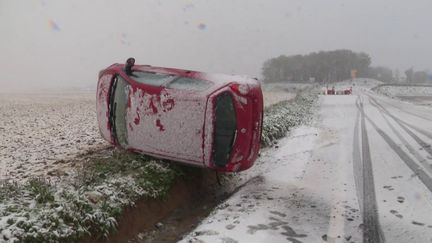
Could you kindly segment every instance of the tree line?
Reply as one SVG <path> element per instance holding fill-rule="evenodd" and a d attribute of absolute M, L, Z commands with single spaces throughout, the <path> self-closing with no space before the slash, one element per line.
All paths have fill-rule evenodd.
<path fill-rule="evenodd" d="M 411 68 L 405 71 L 405 73 L 407 82 L 422 83 L 427 82 L 425 81 L 430 81 L 432 80 L 432 76 L 427 73 L 429 72 L 425 71 L 416 71 L 412 68 Z"/>
<path fill-rule="evenodd" d="M 332 51 L 325 51 L 315 52 L 305 55 L 281 56 L 267 60 L 263 65 L 262 72 L 265 82 L 330 82 L 346 80 L 353 77 L 372 78 L 386 82 L 398 82 L 402 79 L 398 70 L 393 71 L 392 69 L 386 67 L 380 66 L 375 67 L 371 66 L 371 59 L 368 54 L 361 52 L 354 52 L 350 50 L 336 50 Z M 406 82 L 425 82 L 431 78 L 426 71 L 414 71 L 412 68 L 405 71 Z"/>

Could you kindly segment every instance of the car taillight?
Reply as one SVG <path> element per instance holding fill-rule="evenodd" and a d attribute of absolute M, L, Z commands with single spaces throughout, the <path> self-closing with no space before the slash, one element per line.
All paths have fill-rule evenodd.
<path fill-rule="evenodd" d="M 243 84 L 233 83 L 235 84 L 231 84 L 230 87 L 233 91 L 239 94 L 243 95 L 247 95 L 249 93 L 250 89 L 248 85 L 247 84 Z"/>

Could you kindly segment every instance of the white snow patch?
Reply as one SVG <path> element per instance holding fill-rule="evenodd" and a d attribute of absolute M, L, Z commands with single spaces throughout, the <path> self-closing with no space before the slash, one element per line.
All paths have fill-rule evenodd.
<path fill-rule="evenodd" d="M 391 97 L 406 96 L 432 96 L 432 86 L 429 87 L 425 86 L 389 86 L 385 85 L 387 86 L 382 86 L 377 89 L 377 92 Z"/>
<path fill-rule="evenodd" d="M 0 94 L 0 179 L 12 179 L 17 180 L 32 176 L 45 175 L 49 171 L 66 165 L 62 164 L 55 164 L 56 161 L 69 159 L 88 150 L 102 147 L 107 144 L 101 137 L 97 125 L 95 107 L 95 93 L 83 93 L 79 94 L 68 94 L 50 95 L 28 94 L 12 95 Z"/>

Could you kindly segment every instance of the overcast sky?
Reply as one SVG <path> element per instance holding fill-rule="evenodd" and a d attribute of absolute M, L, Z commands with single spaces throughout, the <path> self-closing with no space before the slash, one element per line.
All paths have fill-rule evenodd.
<path fill-rule="evenodd" d="M 138 63 L 183 68 L 220 73 L 234 73 L 260 76 L 262 64 L 267 59 L 281 55 L 305 54 L 320 50 L 349 49 L 370 53 L 374 65 L 384 65 L 402 71 L 412 66 L 417 70 L 432 69 L 432 0 L 215 0 L 73 0 L 0 0 L 0 65 L 2 72 L 0 92 L 17 91 L 33 88 L 95 87 L 99 70 L 115 62 L 124 62 L 130 55 L 136 58 Z"/>

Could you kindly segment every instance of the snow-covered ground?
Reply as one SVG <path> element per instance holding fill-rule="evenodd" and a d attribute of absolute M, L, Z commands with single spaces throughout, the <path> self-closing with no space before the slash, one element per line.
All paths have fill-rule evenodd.
<path fill-rule="evenodd" d="M 95 93 L 82 93 L 80 94 L 61 94 L 57 95 L 47 94 L 18 94 L 10 95 L 0 94 L 0 179 L 11 179 L 18 180 L 31 176 L 40 176 L 52 173 L 54 169 L 63 167 L 62 160 L 72 159 L 78 154 L 107 145 L 100 137 L 96 122 L 95 103 Z"/>
<path fill-rule="evenodd" d="M 288 241 L 315 242 L 321 242 L 323 236 L 328 235 L 328 239 L 339 236 L 344 236 L 344 224 L 360 225 L 358 204 L 355 198 L 355 188 L 352 173 L 352 163 L 348 163 L 345 159 L 349 156 L 352 149 L 352 136 L 350 127 L 342 124 L 342 118 L 355 120 L 355 111 L 346 113 L 347 108 L 328 115 L 326 108 L 319 113 L 326 118 L 325 123 L 317 122 L 312 126 L 301 126 L 290 133 L 289 137 L 283 139 L 272 149 L 265 151 L 255 166 L 243 176 L 252 180 L 237 193 L 223 204 L 182 242 L 193 242 L 199 240 L 206 242 L 218 242 L 230 239 L 234 242 L 284 242 Z M 351 227 L 346 235 L 355 241 L 359 240 L 357 227 Z M 337 100 L 324 105 L 331 107 L 340 104 Z M 333 149 L 342 150 L 342 154 L 330 154 Z M 338 190 L 338 183 L 344 182 L 343 190 Z M 354 96 L 347 96 L 348 99 L 355 100 Z M 328 183 L 331 179 L 335 183 Z M 330 223 L 335 224 L 330 227 Z"/>
<path fill-rule="evenodd" d="M 432 242 L 432 154 L 432 109 L 398 101 L 376 95 L 368 90 L 376 85 L 366 83 L 354 85 L 354 95 L 324 96 L 320 97 L 320 108 L 315 124 L 297 128 L 275 146 L 263 153 L 256 166 L 240 175 L 247 183 L 235 194 L 216 208 L 198 227 L 187 235 L 181 242 L 360 242 Z"/>
<path fill-rule="evenodd" d="M 313 87 L 316 84 L 312 83 L 298 82 L 299 83 L 288 82 L 284 82 L 282 83 L 266 83 L 262 85 L 262 89 L 266 92 L 277 91 L 275 92 L 280 92 L 282 91 L 295 93 L 302 90 Z"/>
<path fill-rule="evenodd" d="M 285 100 L 290 100 L 295 98 L 296 97 L 296 93 L 295 92 L 273 91 L 268 91 L 264 92 L 264 106 L 267 107 L 282 101 Z"/>
<path fill-rule="evenodd" d="M 362 89 L 370 89 L 382 84 L 383 84 L 383 82 L 378 80 L 366 78 L 355 78 L 357 79 L 343 81 L 335 84 L 337 86 L 350 86 L 357 87 L 357 90 Z"/>
<path fill-rule="evenodd" d="M 385 95 L 392 97 L 407 96 L 432 96 L 432 85 L 430 86 L 394 86 L 386 85 L 378 88 L 377 91 L 378 92 Z"/>
<path fill-rule="evenodd" d="M 432 84 L 430 85 L 419 86 L 413 85 L 414 86 L 406 85 L 386 85 L 380 86 L 375 89 L 375 92 L 389 97 L 398 99 L 410 102 L 416 104 L 421 105 L 432 106 Z"/>

